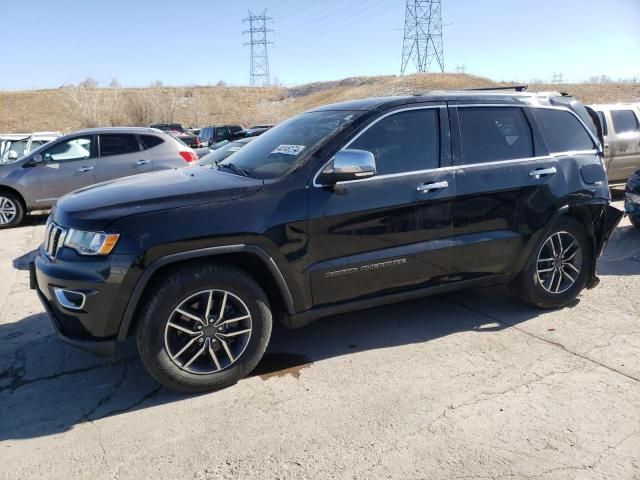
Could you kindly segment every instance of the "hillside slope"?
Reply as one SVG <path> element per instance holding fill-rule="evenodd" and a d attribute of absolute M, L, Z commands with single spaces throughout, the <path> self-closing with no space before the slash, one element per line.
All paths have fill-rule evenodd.
<path fill-rule="evenodd" d="M 142 125 L 154 122 L 175 121 L 192 127 L 215 123 L 238 122 L 247 126 L 254 123 L 274 123 L 297 113 L 323 104 L 373 96 L 406 95 L 431 90 L 444 90 L 499 86 L 503 84 L 484 78 L 461 74 L 417 74 L 405 76 L 356 77 L 333 82 L 318 82 L 291 88 L 258 88 L 221 86 L 211 87 L 154 87 L 134 89 L 97 88 L 80 98 L 72 88 L 45 90 L 0 92 L 0 132 L 25 132 L 47 130 L 56 130 L 66 132 L 86 126 L 101 125 Z M 603 103 L 637 101 L 640 97 L 640 84 L 607 83 L 603 84 L 536 84 L 528 86 L 530 91 L 566 91 L 587 103 Z"/>

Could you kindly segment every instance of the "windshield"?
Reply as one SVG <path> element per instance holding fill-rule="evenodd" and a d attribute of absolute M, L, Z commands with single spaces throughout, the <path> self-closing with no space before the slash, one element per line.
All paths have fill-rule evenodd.
<path fill-rule="evenodd" d="M 304 113 L 294 117 L 265 132 L 249 144 L 221 163 L 222 166 L 231 164 L 244 172 L 251 177 L 262 179 L 268 179 L 280 177 L 304 158 L 306 154 L 315 147 L 334 135 L 355 119 L 360 112 L 338 111 L 323 111 L 317 112 Z"/>
<path fill-rule="evenodd" d="M 210 166 L 225 159 L 238 150 L 246 145 L 245 143 L 231 142 L 233 143 L 228 143 L 217 149 L 203 156 L 197 163 L 198 165 L 203 166 Z"/>

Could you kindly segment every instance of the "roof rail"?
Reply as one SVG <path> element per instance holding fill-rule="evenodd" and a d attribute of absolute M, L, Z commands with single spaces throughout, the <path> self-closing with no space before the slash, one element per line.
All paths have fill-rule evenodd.
<path fill-rule="evenodd" d="M 523 92 L 527 90 L 528 86 L 529 85 L 513 85 L 515 86 L 495 87 L 472 88 L 464 89 L 467 91 L 491 91 L 510 90 L 514 90 L 517 92 Z"/>

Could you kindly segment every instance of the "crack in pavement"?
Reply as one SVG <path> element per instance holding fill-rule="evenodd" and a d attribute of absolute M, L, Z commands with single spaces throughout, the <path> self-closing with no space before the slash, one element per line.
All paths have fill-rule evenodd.
<path fill-rule="evenodd" d="M 25 357 L 23 351 L 19 350 L 15 352 L 16 358 L 13 364 L 0 375 L 0 379 L 5 378 L 10 378 L 15 375 L 12 382 L 5 386 L 0 388 L 0 393 L 7 391 L 13 392 L 21 387 L 35 383 L 55 379 L 64 376 L 87 372 L 98 369 L 114 367 L 118 365 L 130 363 L 138 359 L 135 358 L 122 359 L 106 364 L 101 364 L 64 371 L 46 376 L 23 380 L 24 376 L 24 363 Z M 14 366 L 20 361 L 24 362 L 21 367 Z"/>
<path fill-rule="evenodd" d="M 561 343 L 551 340 L 527 331 L 511 323 L 503 321 L 497 317 L 470 306 L 464 303 L 447 298 L 440 297 L 445 301 L 463 308 L 492 320 L 502 325 L 506 325 L 515 330 L 536 339 L 556 347 L 571 355 L 578 357 L 584 360 L 604 368 L 612 372 L 623 376 L 635 382 L 640 382 L 640 378 L 635 377 L 587 356 L 571 350 Z"/>

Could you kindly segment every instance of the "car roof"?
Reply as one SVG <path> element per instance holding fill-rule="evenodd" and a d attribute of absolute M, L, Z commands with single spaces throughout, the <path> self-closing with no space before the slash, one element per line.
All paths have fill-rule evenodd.
<path fill-rule="evenodd" d="M 638 104 L 630 103 L 618 103 L 614 104 L 595 104 L 587 105 L 592 109 L 601 111 L 614 110 L 620 110 L 639 109 Z"/>
<path fill-rule="evenodd" d="M 100 128 L 90 128 L 78 130 L 71 133 L 72 134 L 84 133 L 87 134 L 112 133 L 132 133 L 145 134 L 152 133 L 156 134 L 163 133 L 167 133 L 156 128 L 148 127 L 104 127 Z"/>
<path fill-rule="evenodd" d="M 541 92 L 537 93 L 529 92 L 485 90 L 480 91 L 468 90 L 466 91 L 430 91 L 410 96 L 377 97 L 348 101 L 326 105 L 309 110 L 310 112 L 340 110 L 363 111 L 392 107 L 398 105 L 442 101 L 463 101 L 508 104 L 530 104 L 547 100 L 551 97 L 569 96 L 558 92 Z"/>

